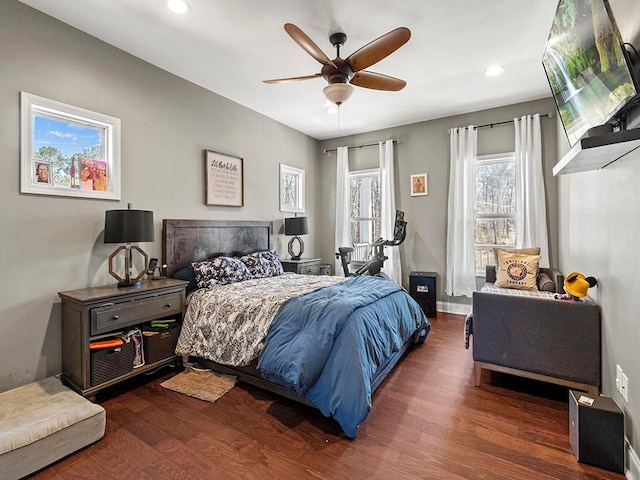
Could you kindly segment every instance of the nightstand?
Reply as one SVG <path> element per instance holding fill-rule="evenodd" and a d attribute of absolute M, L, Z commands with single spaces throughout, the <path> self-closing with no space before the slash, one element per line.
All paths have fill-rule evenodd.
<path fill-rule="evenodd" d="M 310 259 L 303 259 L 297 260 L 281 260 L 282 265 L 285 272 L 291 272 L 300 274 L 313 275 L 319 275 L 320 271 L 320 264 L 321 260 L 320 258 Z"/>
<path fill-rule="evenodd" d="M 90 350 L 90 342 L 116 335 L 134 327 L 140 327 L 154 320 L 175 320 L 177 324 L 181 324 L 185 303 L 187 281 L 173 279 L 145 280 L 140 287 L 117 288 L 117 284 L 60 292 L 62 303 L 62 379 L 64 383 L 85 397 L 93 396 L 98 391 L 121 381 L 180 359 L 171 349 L 154 358 L 154 350 L 148 352 L 152 361 L 134 369 L 133 362 L 135 347 L 132 342 L 126 343 L 119 348 L 96 350 Z M 179 331 L 177 327 L 165 333 L 168 340 L 175 342 Z M 143 337 L 143 349 L 147 344 Z"/>

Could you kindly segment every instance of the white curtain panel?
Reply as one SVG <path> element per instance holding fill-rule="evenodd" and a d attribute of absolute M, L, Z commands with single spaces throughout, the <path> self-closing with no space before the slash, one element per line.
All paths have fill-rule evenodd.
<path fill-rule="evenodd" d="M 336 208 L 335 217 L 336 221 L 335 234 L 335 252 L 337 253 L 339 247 L 347 247 L 352 244 L 349 233 L 350 203 L 349 164 L 348 159 L 348 147 L 337 147 L 337 166 L 336 189 Z M 340 258 L 336 259 L 334 269 L 335 275 L 343 275 L 343 270 Z"/>
<path fill-rule="evenodd" d="M 384 240 L 392 239 L 394 231 L 396 206 L 395 198 L 394 165 L 394 153 L 393 140 L 388 140 L 384 142 L 379 141 L 379 153 L 381 188 L 381 235 Z M 384 262 L 383 272 L 395 283 L 402 285 L 402 274 L 399 247 L 388 247 L 385 252 L 388 259 Z"/>
<path fill-rule="evenodd" d="M 540 118 L 539 114 L 514 118 L 515 132 L 516 185 L 516 192 L 518 205 L 516 220 L 516 248 L 540 247 L 540 267 L 549 267 L 549 256 L 545 192 L 541 148 L 541 137 Z"/>
<path fill-rule="evenodd" d="M 445 293 L 450 296 L 464 296 L 471 297 L 476 287 L 475 282 L 475 246 L 474 248 L 476 177 L 477 147 L 477 132 L 475 126 L 470 126 L 463 128 L 452 128 L 450 132 L 450 173 L 448 207 L 447 250 L 447 256 L 445 286 Z"/>

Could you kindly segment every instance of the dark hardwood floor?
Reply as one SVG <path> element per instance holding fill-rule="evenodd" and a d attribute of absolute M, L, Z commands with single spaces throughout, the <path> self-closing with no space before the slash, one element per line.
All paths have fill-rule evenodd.
<path fill-rule="evenodd" d="M 495 373 L 484 372 L 482 387 L 474 388 L 471 350 L 464 349 L 463 316 L 441 314 L 431 320 L 432 328 L 425 345 L 412 350 L 374 395 L 372 411 L 354 440 L 347 439 L 333 420 L 327 419 L 313 409 L 248 386 L 239 385 L 213 405 L 159 387 L 162 381 L 175 373 L 167 369 L 149 377 L 134 379 L 96 399 L 107 411 L 106 435 L 102 440 L 38 473 L 33 479 L 248 479 L 371 479 L 400 480 L 423 479 L 625 479 L 622 475 L 578 463 L 569 445 L 567 389 Z"/>

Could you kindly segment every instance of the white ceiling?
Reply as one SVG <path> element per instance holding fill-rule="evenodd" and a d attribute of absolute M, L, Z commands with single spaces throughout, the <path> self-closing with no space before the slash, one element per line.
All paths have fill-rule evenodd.
<path fill-rule="evenodd" d="M 323 0 L 188 0 L 192 11 L 185 15 L 176 15 L 165 8 L 163 0 L 21 0 L 22 2 L 172 73 L 320 140 L 370 131 L 551 96 L 541 63 L 542 54 L 556 6 L 557 0 Z M 327 36 L 341 30 L 349 36 L 340 54 L 343 58 L 378 37 L 399 26 L 408 27 L 412 33 L 409 43 L 367 70 L 405 79 L 407 86 L 399 92 L 385 92 L 356 87 L 353 96 L 341 106 L 339 115 L 327 114 L 322 90 L 326 83 L 322 78 L 269 86 L 261 80 L 318 73 L 321 66 L 289 37 L 282 27 L 287 22 L 297 25 L 332 59 L 337 55 Z M 502 64 L 506 71 L 499 77 L 487 78 L 482 73 L 492 64 Z"/>

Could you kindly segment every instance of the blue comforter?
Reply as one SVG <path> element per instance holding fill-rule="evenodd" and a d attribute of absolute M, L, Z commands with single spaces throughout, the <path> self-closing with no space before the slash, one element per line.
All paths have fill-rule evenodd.
<path fill-rule="evenodd" d="M 355 438 L 358 426 L 367 416 L 371 408 L 371 382 L 376 370 L 419 329 L 425 337 L 431 327 L 419 306 L 401 287 L 389 281 L 375 277 L 360 276 L 348 279 L 340 284 L 323 288 L 289 300 L 283 304 L 271 325 L 257 366 L 264 378 L 293 390 L 313 402 L 325 416 L 331 416 L 337 420 L 348 437 Z"/>

